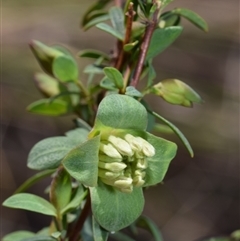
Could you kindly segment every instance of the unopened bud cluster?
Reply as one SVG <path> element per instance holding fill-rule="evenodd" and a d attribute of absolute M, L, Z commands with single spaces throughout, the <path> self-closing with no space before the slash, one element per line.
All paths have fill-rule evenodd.
<path fill-rule="evenodd" d="M 123 192 L 130 193 L 132 192 L 133 186 L 140 187 L 145 183 L 145 179 L 147 164 L 147 158 L 155 155 L 155 150 L 153 146 L 148 142 L 144 139 L 140 137 L 135 137 L 131 134 L 127 134 L 122 138 L 111 135 L 105 140 L 101 140 L 99 155 L 98 171 L 98 175 L 105 184 L 113 186 Z"/>

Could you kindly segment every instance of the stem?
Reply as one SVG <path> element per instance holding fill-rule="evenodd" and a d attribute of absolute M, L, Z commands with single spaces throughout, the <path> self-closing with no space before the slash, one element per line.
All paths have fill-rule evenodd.
<path fill-rule="evenodd" d="M 88 98 L 89 94 L 87 90 L 84 86 L 81 81 L 76 81 L 76 83 L 80 89 L 83 93 L 86 98 L 87 96 Z"/>
<path fill-rule="evenodd" d="M 144 63 L 147 52 L 150 42 L 153 32 L 158 22 L 158 18 L 160 10 L 160 2 L 158 2 L 155 0 L 153 0 L 153 5 L 154 3 L 157 7 L 154 13 L 153 12 L 153 17 L 151 21 L 148 22 L 148 27 L 147 25 L 146 29 L 142 44 L 141 45 L 141 49 L 139 59 L 137 63 L 136 69 L 133 77 L 131 82 L 131 86 L 136 87 L 139 81 Z"/>
<path fill-rule="evenodd" d="M 90 212 L 91 206 L 90 194 L 88 192 L 88 196 L 87 196 L 85 205 L 72 231 L 69 236 L 69 241 L 78 241 L 79 239 L 80 232 L 87 217 L 89 212 Z"/>
<path fill-rule="evenodd" d="M 121 43 L 121 47 L 120 51 L 119 56 L 115 65 L 115 69 L 116 67 L 119 71 L 121 67 L 123 62 L 124 56 L 125 53 L 123 48 L 125 44 L 129 43 L 131 35 L 133 19 L 135 14 L 135 12 L 133 8 L 133 4 L 134 3 L 130 2 L 128 7 L 128 11 L 126 12 L 127 20 L 126 27 L 126 31 L 125 38 L 123 43 Z"/>

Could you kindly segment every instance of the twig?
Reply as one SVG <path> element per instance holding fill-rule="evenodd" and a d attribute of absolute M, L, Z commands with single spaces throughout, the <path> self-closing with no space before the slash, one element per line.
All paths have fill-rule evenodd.
<path fill-rule="evenodd" d="M 80 232 L 82 229 L 84 223 L 87 217 L 89 212 L 90 212 L 91 204 L 90 199 L 90 195 L 88 192 L 88 196 L 87 196 L 85 205 L 82 211 L 78 220 L 71 233 L 69 236 L 69 241 L 78 241 L 79 239 Z"/>
<path fill-rule="evenodd" d="M 135 12 L 133 8 L 133 4 L 134 3 L 130 2 L 128 7 L 128 11 L 126 13 L 127 18 L 126 29 L 125 38 L 123 42 L 122 44 L 121 42 L 121 48 L 119 52 L 119 55 L 117 61 L 115 65 L 115 68 L 119 69 L 121 68 L 124 57 L 124 50 L 123 48 L 125 44 L 129 43 L 131 35 L 133 19 L 135 14 Z"/>
<path fill-rule="evenodd" d="M 142 70 L 147 52 L 150 42 L 153 32 L 157 24 L 160 10 L 160 2 L 153 0 L 153 4 L 155 4 L 157 8 L 153 14 L 153 16 L 152 20 L 148 22 L 148 27 L 147 25 L 146 29 L 142 44 L 141 45 L 141 49 L 139 59 L 136 68 L 135 72 L 130 85 L 136 87 L 139 81 Z"/>

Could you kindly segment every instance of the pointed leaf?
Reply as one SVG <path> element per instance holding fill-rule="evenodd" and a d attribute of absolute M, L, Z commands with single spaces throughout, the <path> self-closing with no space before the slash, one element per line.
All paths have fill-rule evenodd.
<path fill-rule="evenodd" d="M 97 59 L 101 57 L 102 57 L 106 60 L 110 60 L 109 55 L 108 55 L 105 53 L 104 52 L 92 49 L 87 49 L 80 51 L 78 54 L 79 57 L 85 57 Z"/>
<path fill-rule="evenodd" d="M 112 94 L 105 97 L 100 104 L 98 110 L 96 120 L 96 126 L 101 126 L 102 125 L 115 128 L 126 129 L 134 129 L 141 130 L 146 129 L 147 125 L 147 114 L 146 110 L 143 105 L 133 98 L 125 95 Z"/>
<path fill-rule="evenodd" d="M 62 209 L 65 208 L 70 201 L 71 198 L 72 188 L 70 175 L 62 168 L 57 170 L 57 172 L 51 183 L 50 194 L 50 200 L 52 204 L 53 204 L 57 211 L 58 216 L 59 215 Z M 59 218 L 61 217 L 60 215 Z"/>
<path fill-rule="evenodd" d="M 100 181 L 98 187 L 90 188 L 92 207 L 92 211 L 95 218 L 98 223 L 104 228 L 109 231 L 117 231 L 121 229 L 126 227 L 136 220 L 142 212 L 144 205 L 144 199 L 143 194 L 141 188 L 135 188 L 131 194 L 121 192 L 117 190 L 110 186 L 106 185 L 101 182 Z"/>
<path fill-rule="evenodd" d="M 100 141 L 100 136 L 97 136 L 85 142 L 68 153 L 68 154 L 64 159 L 62 163 L 65 168 L 73 178 L 74 178 L 84 185 L 89 186 L 95 186 L 97 185 L 98 173 L 98 156 Z"/>
<path fill-rule="evenodd" d="M 112 7 L 111 9 L 110 7 L 109 13 L 110 19 L 114 29 L 116 30 L 123 35 L 124 35 L 125 28 L 124 25 L 124 17 L 123 10 L 119 7 Z"/>
<path fill-rule="evenodd" d="M 11 208 L 22 209 L 39 213 L 46 214 L 44 215 L 56 216 L 56 211 L 53 205 L 44 199 L 38 196 L 32 194 L 24 193 L 18 193 L 20 194 L 16 194 L 10 197 L 6 200 L 4 201 L 3 206 Z"/>
<path fill-rule="evenodd" d="M 43 140 L 34 145 L 34 146 L 31 150 L 28 157 L 28 167 L 32 169 L 38 170 L 51 169 L 58 167 L 61 161 L 68 152 L 83 141 L 79 138 L 79 142 L 74 141 L 70 138 L 64 137 L 51 137 Z"/>
<path fill-rule="evenodd" d="M 161 7 L 162 9 L 172 2 L 174 0 L 162 0 L 162 6 Z"/>
<path fill-rule="evenodd" d="M 68 112 L 68 103 L 62 100 L 60 100 L 58 99 L 53 102 L 49 102 L 49 99 L 42 99 L 32 103 L 27 107 L 27 111 L 28 111 L 35 114 L 51 116 L 57 116 L 65 114 Z"/>
<path fill-rule="evenodd" d="M 196 13 L 188 9 L 182 8 L 177 8 L 173 10 L 172 11 L 172 12 L 181 16 L 185 18 L 195 25 L 196 26 L 202 30 L 206 32 L 208 31 L 208 26 L 205 20 Z"/>
<path fill-rule="evenodd" d="M 170 27 L 162 29 L 156 29 L 154 32 L 150 42 L 149 48 L 147 53 L 146 60 L 153 58 L 159 54 L 172 44 L 179 36 L 181 33 L 183 29 L 182 27 L 178 26 L 172 26 L 174 27 Z"/>
<path fill-rule="evenodd" d="M 181 18 L 179 15 L 175 14 L 171 11 L 167 11 L 169 12 L 166 12 L 162 14 L 160 19 L 159 26 L 160 28 L 164 28 L 172 26 L 176 26 L 179 25 Z"/>
<path fill-rule="evenodd" d="M 139 41 L 137 40 L 131 43 L 125 44 L 123 47 L 124 51 L 129 52 L 137 45 Z"/>
<path fill-rule="evenodd" d="M 123 88 L 123 82 L 124 82 L 122 74 L 115 68 L 111 67 L 105 67 L 103 70 L 106 76 L 115 83 L 116 87 L 120 89 Z"/>
<path fill-rule="evenodd" d="M 124 36 L 124 35 L 113 28 L 109 25 L 104 23 L 100 23 L 96 25 L 97 28 L 102 30 L 112 35 L 120 40 L 122 40 L 123 42 Z"/>
<path fill-rule="evenodd" d="M 77 144 L 79 144 L 85 142 L 87 140 L 89 131 L 83 128 L 78 128 L 71 130 L 65 133 L 65 135 L 69 138 L 70 138 Z"/>
<path fill-rule="evenodd" d="M 107 241 L 109 233 L 110 232 L 108 232 L 99 226 L 99 225 L 96 221 L 94 217 L 92 217 L 92 223 L 93 233 L 94 241 Z"/>
<path fill-rule="evenodd" d="M 129 96 L 136 97 L 143 97 L 142 93 L 137 90 L 136 88 L 132 86 L 128 86 L 126 89 L 126 90 L 125 94 Z"/>
<path fill-rule="evenodd" d="M 70 56 L 68 56 L 64 55 L 66 56 L 61 56 L 54 59 L 52 67 L 54 76 L 58 79 L 63 82 L 66 82 L 77 81 L 78 77 L 78 68 L 77 64 L 74 59 Z"/>
<path fill-rule="evenodd" d="M 103 69 L 101 67 L 94 65 L 89 65 L 87 66 L 86 66 L 83 72 L 89 74 L 94 74 L 92 73 L 97 74 L 103 74 Z"/>
<path fill-rule="evenodd" d="M 152 157 L 147 159 L 148 161 L 148 168 L 146 169 L 146 173 L 145 182 L 144 186 L 149 186 L 154 185 L 162 181 L 168 169 L 169 165 L 171 161 L 175 156 L 176 155 L 177 147 L 175 143 L 166 140 L 148 133 L 147 132 L 146 137 L 147 141 L 154 146 L 155 150 L 155 155 Z"/>
<path fill-rule="evenodd" d="M 57 80 L 44 73 L 37 73 L 35 76 L 35 83 L 38 89 L 47 97 L 53 96 L 59 94 L 60 92 L 59 84 Z"/>
<path fill-rule="evenodd" d="M 20 241 L 26 238 L 29 238 L 34 236 L 36 235 L 32 232 L 26 231 L 17 231 L 13 232 L 4 236 L 2 240 L 3 241 Z"/>
<path fill-rule="evenodd" d="M 191 157 L 195 156 L 194 155 L 192 148 L 190 144 L 186 138 L 183 134 L 177 127 L 167 120 L 158 114 L 156 112 L 150 111 L 150 113 L 160 120 L 171 128 L 180 139 L 183 143 L 189 152 Z"/>
<path fill-rule="evenodd" d="M 20 193 L 25 191 L 33 185 L 44 178 L 48 176 L 49 176 L 55 172 L 55 170 L 47 170 L 40 172 L 34 175 L 28 179 L 19 187 L 18 188 L 14 193 L 15 194 Z"/>
<path fill-rule="evenodd" d="M 163 241 L 163 238 L 160 231 L 155 223 L 149 218 L 145 216 L 140 216 L 138 220 L 137 219 L 136 224 L 137 226 L 142 228 L 145 229 L 151 233 L 154 239 L 154 241 Z"/>
<path fill-rule="evenodd" d="M 98 15 L 93 16 L 91 21 L 90 21 L 85 25 L 83 27 L 85 31 L 96 25 L 105 21 L 109 20 L 110 18 L 108 14 L 101 14 L 100 16 Z"/>
<path fill-rule="evenodd" d="M 101 87 L 108 90 L 117 90 L 117 88 L 113 80 L 110 79 L 106 76 L 101 80 L 100 85 Z"/>
<path fill-rule="evenodd" d="M 78 207 L 86 196 L 88 192 L 87 189 L 85 192 L 84 190 L 82 186 L 83 185 L 79 185 L 79 187 L 77 189 L 76 193 L 71 201 L 61 210 L 61 214 L 63 214 Z"/>

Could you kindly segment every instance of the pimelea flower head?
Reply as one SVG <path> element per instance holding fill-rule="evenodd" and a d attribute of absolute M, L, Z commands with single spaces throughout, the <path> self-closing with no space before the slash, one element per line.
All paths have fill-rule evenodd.
<path fill-rule="evenodd" d="M 125 95 L 113 94 L 105 97 L 99 105 L 94 126 L 88 136 L 88 140 L 70 152 L 63 161 L 63 165 L 70 175 L 89 188 L 91 197 L 93 215 L 100 225 L 106 229 L 111 231 L 115 231 L 125 227 L 131 223 L 141 214 L 144 204 L 144 200 L 142 188 L 160 183 L 163 179 L 170 163 L 175 154 L 177 149 L 175 144 L 159 137 L 154 136 L 146 131 L 148 119 L 147 111 L 143 105 L 133 98 Z"/>

